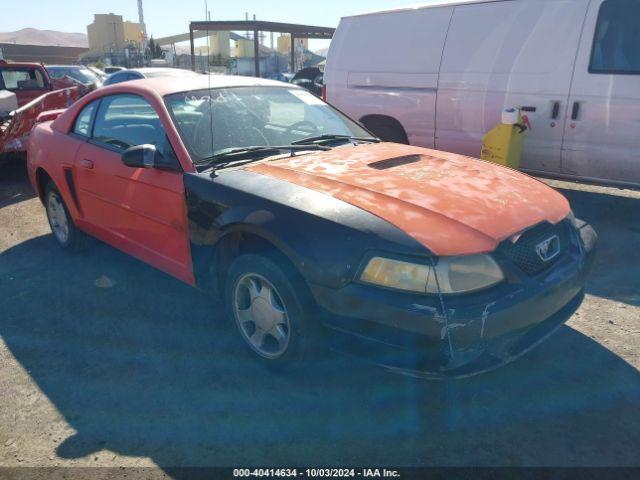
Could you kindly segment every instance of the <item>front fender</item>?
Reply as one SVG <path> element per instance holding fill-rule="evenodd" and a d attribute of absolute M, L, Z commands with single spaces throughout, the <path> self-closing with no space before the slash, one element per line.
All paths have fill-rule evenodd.
<path fill-rule="evenodd" d="M 205 173 L 185 175 L 185 187 L 192 248 L 196 252 L 204 247 L 215 247 L 225 235 L 239 232 L 248 233 L 263 238 L 287 256 L 302 274 L 307 282 L 333 288 L 340 288 L 352 281 L 367 250 L 390 251 L 396 254 L 430 254 L 423 246 L 393 225 L 353 205 L 325 194 L 282 180 L 243 170 L 227 170 L 214 177 Z"/>

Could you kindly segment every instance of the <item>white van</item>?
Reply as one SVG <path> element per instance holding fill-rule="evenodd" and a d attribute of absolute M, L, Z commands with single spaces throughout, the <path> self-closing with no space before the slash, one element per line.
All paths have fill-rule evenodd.
<path fill-rule="evenodd" d="M 640 185 L 640 0 L 439 0 L 428 5 L 343 18 L 332 41 L 325 71 L 326 99 L 385 139 L 479 157 L 483 135 L 500 122 L 502 108 L 512 106 L 524 108 L 534 128 L 527 134 L 521 168 L 534 173 L 596 181 Z"/>

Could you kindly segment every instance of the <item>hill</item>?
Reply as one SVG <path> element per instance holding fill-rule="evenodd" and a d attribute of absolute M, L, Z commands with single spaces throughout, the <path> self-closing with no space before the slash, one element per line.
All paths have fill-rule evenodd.
<path fill-rule="evenodd" d="M 13 32 L 0 32 L 0 43 L 10 43 L 36 45 L 60 46 L 69 47 L 88 47 L 87 35 L 83 33 L 71 33 L 48 30 L 42 30 L 31 28 L 26 28 Z"/>

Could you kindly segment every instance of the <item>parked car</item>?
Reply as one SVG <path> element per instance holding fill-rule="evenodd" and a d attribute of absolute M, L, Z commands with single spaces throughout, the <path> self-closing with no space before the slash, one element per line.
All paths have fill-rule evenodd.
<path fill-rule="evenodd" d="M 3 100 L 0 115 L 0 160 L 4 158 L 4 153 L 25 153 L 30 131 L 40 116 L 51 110 L 66 108 L 78 98 L 90 90 L 75 80 L 68 78 L 61 79 L 51 78 L 42 64 L 32 63 L 16 63 L 0 60 L 0 91 L 4 91 Z M 5 110 L 11 107 L 11 111 Z"/>
<path fill-rule="evenodd" d="M 504 107 L 522 107 L 534 127 L 527 133 L 521 165 L 525 170 L 558 177 L 640 185 L 639 141 L 636 127 L 640 117 L 640 2 L 629 0 L 581 0 L 447 1 L 441 0 L 416 9 L 403 9 L 343 18 L 332 41 L 327 61 L 325 82 L 329 101 L 385 139 L 474 156 L 480 155 L 483 135 L 500 122 L 500 114 Z"/>
<path fill-rule="evenodd" d="M 86 68 L 87 68 L 93 72 L 101 81 L 101 82 L 105 80 L 109 75 L 105 72 L 97 67 L 92 65 L 87 65 Z"/>
<path fill-rule="evenodd" d="M 544 339 L 566 321 L 583 301 L 585 278 L 593 258 L 596 236 L 593 229 L 573 216 L 566 198 L 545 184 L 513 170 L 461 156 L 407 145 L 384 143 L 314 95 L 290 84 L 244 77 L 216 76 L 132 81 L 93 91 L 55 119 L 35 126 L 29 146 L 28 176 L 44 205 L 56 242 L 65 249 L 80 249 L 88 233 L 188 283 L 215 293 L 225 301 L 226 310 L 248 351 L 269 364 L 297 363 L 318 345 L 325 330 L 335 347 L 380 357 L 377 362 L 414 375 L 469 375 L 511 361 Z"/>
<path fill-rule="evenodd" d="M 103 68 L 104 72 L 108 74 L 112 74 L 117 72 L 125 70 L 125 68 L 124 67 L 116 66 L 108 66 Z"/>
<path fill-rule="evenodd" d="M 102 84 L 102 79 L 88 67 L 73 65 L 47 65 L 46 68 L 52 78 L 61 79 L 68 77 L 77 81 L 85 85 L 92 85 L 99 88 Z"/>
<path fill-rule="evenodd" d="M 41 64 L 33 63 L 10 63 L 0 59 L 0 90 L 7 90 L 16 94 L 18 106 L 20 107 L 53 89 L 53 83 L 48 73 Z"/>
<path fill-rule="evenodd" d="M 323 74 L 319 68 L 315 67 L 307 67 L 297 72 L 291 80 L 292 84 L 302 87 L 311 92 L 315 95 L 320 96 L 323 94 Z"/>
<path fill-rule="evenodd" d="M 170 68 L 139 68 L 137 69 L 130 69 L 117 72 L 109 76 L 103 83 L 104 86 L 110 85 L 126 81 L 146 78 L 165 77 L 191 77 L 201 75 L 190 70 Z"/>

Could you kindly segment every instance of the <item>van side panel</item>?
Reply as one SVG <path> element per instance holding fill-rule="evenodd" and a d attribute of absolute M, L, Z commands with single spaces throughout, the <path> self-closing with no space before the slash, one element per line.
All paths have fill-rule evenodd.
<path fill-rule="evenodd" d="M 406 130 L 410 143 L 433 148 L 435 139 L 435 111 L 439 69 L 445 40 L 453 10 L 452 6 L 381 13 L 355 17 L 349 17 L 342 20 L 332 41 L 325 71 L 328 101 L 358 120 L 367 115 L 375 114 L 391 116 L 400 122 Z"/>
<path fill-rule="evenodd" d="M 437 109 L 436 148 L 477 157 L 480 153 L 483 135 L 499 123 L 502 109 L 507 106 L 530 107 L 536 111 L 527 112 L 534 129 L 527 133 L 521 167 L 552 173 L 561 172 L 561 150 L 565 117 L 568 110 L 568 98 L 575 59 L 589 0 L 517 0 L 513 1 L 456 6 L 446 42 L 440 75 Z M 554 107 L 557 103 L 557 114 L 554 119 Z"/>

